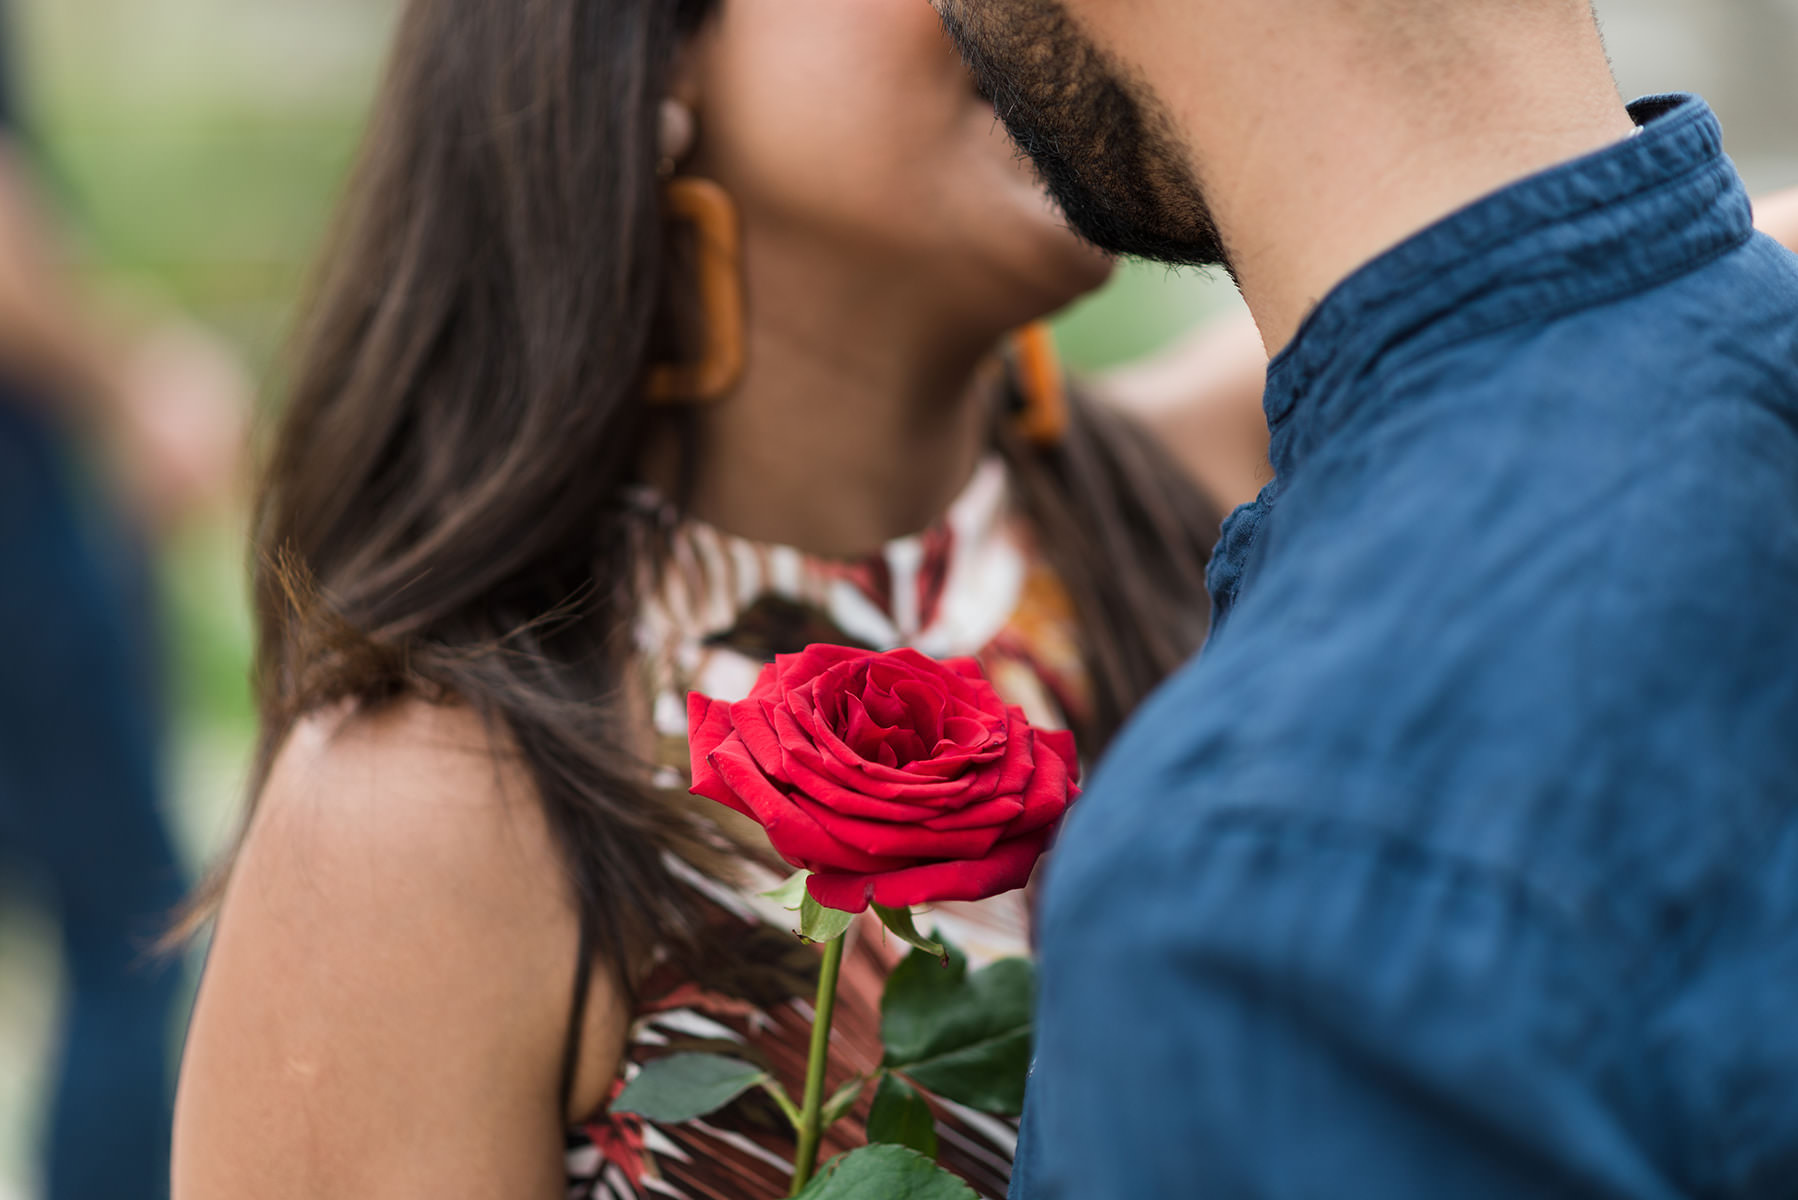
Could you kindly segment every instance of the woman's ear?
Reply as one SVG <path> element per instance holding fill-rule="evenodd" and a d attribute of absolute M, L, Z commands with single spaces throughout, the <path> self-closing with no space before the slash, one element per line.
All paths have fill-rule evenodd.
<path fill-rule="evenodd" d="M 702 81 L 705 75 L 705 63 L 710 36 L 710 23 L 683 41 L 674 58 L 668 78 L 667 99 L 677 102 L 697 114 L 700 108 L 703 94 Z"/>
<path fill-rule="evenodd" d="M 702 29 L 683 43 L 676 55 L 670 72 L 667 91 L 661 103 L 658 128 L 659 138 L 658 153 L 664 169 L 682 164 L 694 151 L 698 138 L 700 122 L 699 117 L 702 89 L 704 46 L 707 36 L 706 30 Z"/>
<path fill-rule="evenodd" d="M 658 156 L 665 174 L 671 174 L 691 153 L 697 138 L 697 119 L 692 109 L 685 102 L 672 98 L 665 98 L 660 105 L 658 124 Z"/>

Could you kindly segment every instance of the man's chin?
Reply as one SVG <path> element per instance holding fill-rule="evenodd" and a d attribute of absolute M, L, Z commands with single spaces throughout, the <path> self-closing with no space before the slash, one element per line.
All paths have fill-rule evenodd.
<path fill-rule="evenodd" d="M 1141 258 L 1175 265 L 1205 267 L 1228 266 L 1228 257 L 1206 209 L 1195 201 L 1186 217 L 1161 210 L 1156 196 L 1145 194 L 1109 196 L 1095 191 L 1080 183 L 1076 174 L 1055 162 L 1037 163 L 1052 198 L 1070 227 L 1084 240 L 1108 256 Z"/>
<path fill-rule="evenodd" d="M 1086 37 L 1057 0 L 989 0 L 978 9 L 959 0 L 939 0 L 936 7 L 985 94 L 1000 98 L 991 106 L 1013 142 L 1034 165 L 1036 175 L 1072 227 L 1091 244 L 1113 255 L 1146 257 L 1174 264 L 1212 266 L 1226 262 L 1221 244 L 1178 137 L 1153 97 L 1138 93 Z"/>

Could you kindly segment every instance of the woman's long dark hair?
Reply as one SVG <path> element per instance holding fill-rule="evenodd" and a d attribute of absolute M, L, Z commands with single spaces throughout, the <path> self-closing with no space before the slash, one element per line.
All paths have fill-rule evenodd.
<path fill-rule="evenodd" d="M 291 395 L 256 504 L 257 677 L 262 726 L 257 787 L 297 719 L 343 700 L 369 707 L 407 695 L 470 704 L 527 770 L 563 850 L 585 925 L 611 963 L 634 961 L 647 946 L 680 941 L 694 919 L 692 896 L 669 875 L 667 856 L 708 852 L 688 813 L 645 788 L 626 696 L 636 584 L 646 552 L 623 498 L 637 473 L 648 414 L 641 383 L 687 293 L 668 234 L 656 171 L 658 110 L 677 51 L 720 0 L 412 0 L 298 349 Z M 1048 451 L 1016 441 L 995 412 L 995 442 L 1009 461 L 1019 495 L 1077 606 L 1097 701 L 1083 747 L 1094 754 L 1136 703 L 1198 645 L 1204 630 L 1203 565 L 1216 517 L 1151 440 L 1112 413 L 1078 404 L 1068 439 Z"/>

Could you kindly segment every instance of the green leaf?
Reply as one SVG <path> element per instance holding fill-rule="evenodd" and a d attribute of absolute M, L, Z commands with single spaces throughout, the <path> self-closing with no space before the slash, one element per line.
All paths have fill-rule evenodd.
<path fill-rule="evenodd" d="M 844 935 L 854 920 L 855 915 L 824 907 L 807 893 L 803 899 L 800 909 L 800 936 L 811 942 L 828 943 Z"/>
<path fill-rule="evenodd" d="M 767 1073 L 755 1065 L 713 1054 L 677 1054 L 647 1063 L 611 1105 L 612 1112 L 637 1114 L 655 1122 L 675 1124 L 716 1112 L 748 1090 L 768 1080 Z"/>
<path fill-rule="evenodd" d="M 823 1127 L 827 1128 L 846 1116 L 864 1091 L 868 1080 L 866 1075 L 853 1078 L 841 1088 L 822 1106 L 821 1119 Z"/>
<path fill-rule="evenodd" d="M 806 896 L 806 881 L 811 872 L 802 869 L 796 872 L 776 888 L 759 894 L 762 897 L 771 900 L 787 911 L 799 911 Z"/>
<path fill-rule="evenodd" d="M 877 1089 L 865 1132 L 870 1142 L 898 1144 L 909 1147 L 934 1160 L 939 1152 L 934 1116 L 927 1100 L 906 1082 L 895 1075 L 886 1074 Z"/>
<path fill-rule="evenodd" d="M 890 908 L 873 903 L 872 907 L 887 930 L 908 944 L 940 960 L 946 959 L 947 953 L 943 945 L 939 942 L 926 938 L 917 931 L 910 908 Z"/>
<path fill-rule="evenodd" d="M 999 1115 L 1016 1116 L 1022 1113 L 1031 1060 L 1031 1030 L 1027 1027 L 906 1067 L 907 1077 L 935 1093 L 978 1110 Z"/>
<path fill-rule="evenodd" d="M 1007 958 L 970 974 L 965 957 L 954 946 L 947 946 L 947 964 L 923 951 L 914 951 L 890 974 L 882 1001 L 882 1032 L 886 1047 L 885 1065 L 932 1092 L 981 1111 L 1004 1115 L 1021 1113 L 1031 1051 L 1034 972 L 1028 960 Z"/>
<path fill-rule="evenodd" d="M 977 1195 L 965 1182 L 911 1149 L 896 1145 L 870 1145 L 831 1160 L 800 1194 L 800 1200 L 977 1200 Z"/>

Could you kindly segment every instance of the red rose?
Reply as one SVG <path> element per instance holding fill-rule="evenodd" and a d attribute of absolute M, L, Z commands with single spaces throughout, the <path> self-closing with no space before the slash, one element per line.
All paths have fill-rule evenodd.
<path fill-rule="evenodd" d="M 973 660 L 937 661 L 907 648 L 883 654 L 818 644 L 766 666 L 746 700 L 729 705 L 695 693 L 688 698 L 693 791 L 756 819 L 786 862 L 813 872 L 807 884 L 812 898 L 828 908 L 859 913 L 872 902 L 897 909 L 935 901 L 983 899 L 1023 886 L 1077 789 L 1078 767 L 1072 734 L 1033 729 L 1018 708 L 1006 706 Z"/>

